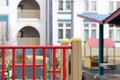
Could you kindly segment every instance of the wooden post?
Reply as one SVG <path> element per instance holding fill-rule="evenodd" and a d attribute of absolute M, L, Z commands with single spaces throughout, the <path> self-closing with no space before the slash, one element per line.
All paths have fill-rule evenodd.
<path fill-rule="evenodd" d="M 67 66 L 66 70 L 67 68 L 66 80 L 68 80 L 69 72 L 69 54 L 67 49 L 66 54 L 66 68 Z M 64 76 L 63 71 L 63 51 L 61 49 L 61 69 L 60 76 L 60 80 L 63 80 L 63 74 Z M 62 40 L 61 43 L 61 45 L 69 45 L 69 40 Z"/>
<path fill-rule="evenodd" d="M 82 80 L 82 42 L 80 38 L 73 38 L 72 41 L 72 48 L 71 61 L 71 80 Z"/>

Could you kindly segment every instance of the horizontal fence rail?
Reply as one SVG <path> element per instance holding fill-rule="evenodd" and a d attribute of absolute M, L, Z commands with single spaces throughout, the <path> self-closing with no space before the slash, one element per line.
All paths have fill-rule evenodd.
<path fill-rule="evenodd" d="M 63 75 L 64 73 L 63 78 L 62 80 L 66 80 L 67 67 L 66 66 L 66 50 L 68 49 L 72 49 L 72 46 L 0 46 L 1 51 L 2 55 L 2 70 L 0 70 L 1 73 L 2 71 L 2 80 L 5 80 L 5 74 L 7 71 L 5 67 L 6 62 L 5 59 L 5 54 L 6 50 L 5 52 L 6 49 L 10 49 L 12 54 L 12 60 L 10 66 L 12 70 L 12 80 L 15 80 L 16 78 L 16 67 L 22 67 L 22 80 L 26 80 L 26 67 L 32 67 L 32 79 L 35 80 L 36 80 L 36 67 L 38 66 L 43 67 L 43 80 L 47 80 L 46 78 L 47 74 L 46 76 L 47 73 L 46 66 L 47 65 L 46 63 L 47 59 L 46 61 L 47 53 L 47 49 L 52 49 L 53 57 L 53 69 L 48 69 L 48 72 L 53 73 L 53 80 L 56 80 L 56 73 L 60 73 L 60 69 L 59 71 L 56 67 L 56 55 L 57 51 L 55 50 L 60 49 L 62 50 L 63 58 L 63 66 L 62 64 L 63 68 Z M 37 64 L 36 61 L 36 49 L 41 49 L 43 50 L 42 55 L 43 53 L 42 57 L 43 55 L 43 63 L 41 64 Z M 27 64 L 26 61 L 26 49 L 32 49 L 32 59 L 33 57 L 32 61 L 32 64 Z M 17 49 L 21 49 L 22 51 L 22 64 L 16 64 L 16 51 Z"/>

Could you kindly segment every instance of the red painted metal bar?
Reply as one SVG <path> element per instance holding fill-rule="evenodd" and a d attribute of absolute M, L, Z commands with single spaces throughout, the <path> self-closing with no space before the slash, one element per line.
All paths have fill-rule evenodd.
<path fill-rule="evenodd" d="M 25 79 L 26 75 L 26 70 L 25 66 L 26 60 L 25 61 L 26 57 L 25 51 L 27 50 L 23 49 L 23 56 L 22 61 L 23 65 L 22 70 L 22 80 L 27 80 Z"/>
<path fill-rule="evenodd" d="M 56 49 L 53 49 L 53 80 L 56 80 Z"/>
<path fill-rule="evenodd" d="M 49 49 L 64 49 L 62 48 L 67 49 L 71 49 L 73 47 L 71 46 L 51 46 L 47 45 L 49 46 L 0 46 L 0 49 L 26 49 L 39 48 L 44 49 L 42 48 Z"/>
<path fill-rule="evenodd" d="M 66 68 L 66 49 L 63 49 L 63 80 L 66 80 L 66 71 L 67 73 Z"/>
<path fill-rule="evenodd" d="M 49 70 L 47 71 L 51 73 L 52 72 L 53 74 L 53 70 Z M 56 73 L 60 73 L 60 70 L 56 70 Z"/>
<path fill-rule="evenodd" d="M 46 80 L 46 50 L 49 49 L 53 49 L 53 54 L 54 52 L 53 58 L 54 62 L 52 63 L 54 63 L 53 70 L 50 70 L 49 68 L 48 72 L 52 72 L 53 74 L 53 76 L 54 80 L 56 80 L 56 73 L 59 73 L 60 71 L 61 70 L 56 70 L 56 49 L 63 49 L 63 73 L 64 71 L 63 75 L 64 73 L 63 78 L 63 80 L 66 80 L 66 49 L 70 49 L 73 47 L 71 46 L 0 46 L 0 47 L 2 50 L 2 71 L 1 69 L 2 75 L 2 80 L 4 80 L 5 68 L 5 49 L 12 49 L 13 53 L 12 54 L 12 64 L 11 64 L 13 75 L 13 80 L 15 79 L 15 67 L 20 66 L 22 67 L 22 80 L 25 80 L 26 76 L 26 67 L 29 66 L 33 66 L 33 80 L 37 79 L 35 78 L 36 74 L 36 66 L 40 66 L 43 67 L 43 80 Z M 43 49 L 43 64 L 36 64 L 35 60 L 36 61 L 35 57 L 36 59 L 35 55 L 36 57 L 35 53 L 36 49 Z M 22 51 L 23 55 L 22 53 L 23 57 L 22 60 L 22 64 L 15 64 L 15 49 L 22 49 L 23 53 Z M 33 64 L 26 64 L 26 55 L 25 53 L 26 49 L 33 49 Z"/>
<path fill-rule="evenodd" d="M 12 78 L 13 76 L 12 80 L 15 80 L 15 49 L 12 49 Z"/>
<path fill-rule="evenodd" d="M 16 67 L 22 67 L 24 65 L 22 64 L 15 64 Z M 27 64 L 24 66 L 28 67 L 32 67 L 34 65 L 32 64 Z M 34 66 L 39 66 L 43 67 L 43 64 L 37 64 Z M 12 67 L 14 65 L 11 64 L 10 66 Z"/>
<path fill-rule="evenodd" d="M 33 49 L 33 80 L 36 80 L 36 49 Z"/>
<path fill-rule="evenodd" d="M 46 49 L 43 49 L 43 80 L 46 80 Z"/>
<path fill-rule="evenodd" d="M 0 73 L 2 73 L 2 70 L 0 70 Z M 4 71 L 7 72 L 7 70 Z"/>
<path fill-rule="evenodd" d="M 4 76 L 5 72 L 5 49 L 2 49 L 2 80 L 5 80 Z"/>

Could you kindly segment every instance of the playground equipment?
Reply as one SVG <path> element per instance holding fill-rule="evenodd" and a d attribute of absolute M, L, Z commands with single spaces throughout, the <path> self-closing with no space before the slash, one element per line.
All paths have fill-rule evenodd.
<path fill-rule="evenodd" d="M 10 61 L 8 61 L 6 65 L 7 72 L 6 70 L 5 75 L 5 80 L 10 80 L 12 77 L 12 72 L 10 68 Z"/>
<path fill-rule="evenodd" d="M 35 80 L 36 80 L 36 68 L 37 66 L 42 67 L 43 71 L 43 80 L 47 80 L 48 78 L 48 72 L 51 73 L 53 73 L 53 80 L 56 80 L 56 74 L 60 72 L 63 77 L 62 76 L 62 80 L 68 80 L 67 77 L 68 77 L 67 72 L 67 68 L 69 67 L 66 67 L 67 63 L 66 64 L 67 60 L 66 57 L 67 51 L 69 48 L 72 53 L 71 56 L 71 79 L 74 80 L 82 80 L 82 59 L 81 61 L 82 53 L 82 43 L 81 39 L 77 38 L 73 39 L 72 40 L 72 44 L 70 45 L 54 46 L 0 46 L 1 51 L 2 55 L 2 70 L 0 70 L 0 71 L 2 74 L 2 78 L 0 80 L 5 80 L 5 59 L 6 61 L 5 56 L 5 49 L 10 49 L 12 54 L 12 59 L 11 64 L 8 64 L 8 78 L 10 78 L 10 74 L 9 71 L 11 66 L 12 76 L 12 80 L 15 80 L 16 72 L 16 67 L 21 67 L 22 69 L 22 80 L 26 80 L 26 67 L 32 67 L 32 79 Z M 59 49 L 63 52 L 60 54 L 64 54 L 62 56 L 62 62 L 61 66 L 62 70 L 62 74 L 61 71 L 61 70 L 56 69 L 56 57 L 57 49 Z M 48 65 L 46 64 L 49 64 L 45 62 L 47 61 L 46 58 L 47 50 L 50 50 L 48 49 L 52 49 L 53 59 L 53 69 L 48 69 Z M 36 49 L 42 49 L 43 51 L 43 60 L 42 64 L 36 64 Z M 26 49 L 32 49 L 32 57 L 33 55 L 32 62 L 34 63 L 30 64 L 27 64 L 26 61 Z M 17 49 L 21 49 L 22 51 L 22 64 L 17 64 L 15 63 L 16 59 L 16 51 Z"/>
<path fill-rule="evenodd" d="M 46 62 L 46 80 L 49 80 L 49 74 L 48 72 L 49 68 L 49 64 L 47 60 Z"/>
<path fill-rule="evenodd" d="M 99 58 L 97 53 L 99 52 L 95 53 L 97 52 L 93 52 L 92 48 L 98 48 L 98 39 L 94 38 L 90 38 L 92 39 L 88 38 L 85 43 L 84 48 L 84 67 L 91 69 L 98 69 L 98 58 Z M 114 41 L 113 43 L 112 39 L 108 38 L 110 39 L 104 39 L 104 48 L 106 48 L 106 55 L 104 55 L 103 59 L 104 63 L 107 63 L 108 61 L 108 56 L 110 56 L 110 54 L 108 54 L 108 48 L 113 48 L 114 52 L 113 53 L 114 60 L 113 58 L 113 63 L 115 63 L 115 50 Z M 90 50 L 91 51 L 86 51 L 87 49 L 85 48 L 89 48 Z M 87 52 L 90 52 L 88 55 Z M 94 53 L 96 54 L 93 54 Z"/>

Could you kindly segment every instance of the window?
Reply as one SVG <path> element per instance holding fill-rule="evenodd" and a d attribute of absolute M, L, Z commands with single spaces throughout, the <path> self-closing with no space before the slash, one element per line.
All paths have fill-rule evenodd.
<path fill-rule="evenodd" d="M 70 29 L 66 29 L 66 38 L 69 39 L 70 39 L 70 34 L 71 30 Z"/>
<path fill-rule="evenodd" d="M 58 10 L 63 10 L 63 1 L 61 0 L 59 0 L 58 5 Z"/>
<path fill-rule="evenodd" d="M 120 8 L 120 1 L 117 1 L 116 4 L 116 9 Z"/>
<path fill-rule="evenodd" d="M 113 32 L 113 30 L 109 30 L 109 38 L 110 38 L 114 39 Z"/>
<path fill-rule="evenodd" d="M 92 29 L 94 30 L 91 30 L 91 38 L 96 38 L 96 30 Z"/>
<path fill-rule="evenodd" d="M 8 0 L 0 0 L 0 6 L 8 6 Z"/>
<path fill-rule="evenodd" d="M 95 12 L 96 10 L 96 0 L 85 0 L 84 4 L 85 6 L 84 5 L 85 11 L 90 12 Z"/>
<path fill-rule="evenodd" d="M 113 5 L 114 7 L 113 1 L 110 1 L 109 4 L 109 12 L 112 12 L 114 10 Z"/>
<path fill-rule="evenodd" d="M 70 39 L 71 37 L 71 24 L 69 23 L 58 23 L 58 39 L 64 39 L 62 38 L 66 39 Z"/>
<path fill-rule="evenodd" d="M 92 27 L 96 28 L 96 24 L 91 24 L 91 28 Z"/>
<path fill-rule="evenodd" d="M 118 25 L 109 25 L 109 38 L 111 38 L 115 41 L 120 41 L 120 26 Z"/>
<path fill-rule="evenodd" d="M 0 44 L 4 44 L 4 43 L 7 39 L 7 35 L 8 35 L 6 31 L 6 24 L 7 26 L 6 22 L 2 21 L 4 22 L 0 22 L 0 34 L 1 38 L 0 36 L 0 42 L 3 42 Z"/>
<path fill-rule="evenodd" d="M 71 8 L 71 2 L 70 1 L 66 1 L 66 10 L 70 10 Z"/>
<path fill-rule="evenodd" d="M 120 41 L 120 30 L 117 30 L 116 33 L 116 41 Z"/>
<path fill-rule="evenodd" d="M 96 11 L 96 1 L 91 1 L 91 11 Z"/>
<path fill-rule="evenodd" d="M 89 23 L 84 23 L 84 36 L 83 34 L 84 38 L 84 42 L 87 38 L 97 38 L 97 24 L 92 22 L 93 23 L 87 22 Z"/>
<path fill-rule="evenodd" d="M 84 5 L 86 6 L 84 7 L 86 12 L 87 11 L 89 10 L 89 4 L 88 6 L 89 2 L 86 0 Z"/>
<path fill-rule="evenodd" d="M 58 37 L 59 39 L 63 39 L 63 29 L 58 29 Z"/>
<path fill-rule="evenodd" d="M 120 8 L 120 1 L 116 1 L 112 0 L 114 1 L 109 1 L 109 12 L 111 13 L 117 9 Z"/>
<path fill-rule="evenodd" d="M 85 42 L 88 37 L 89 39 L 89 31 L 90 30 L 86 29 L 84 31 L 84 40 Z"/>
<path fill-rule="evenodd" d="M 84 24 L 84 27 L 89 27 L 89 25 L 88 24 Z"/>

